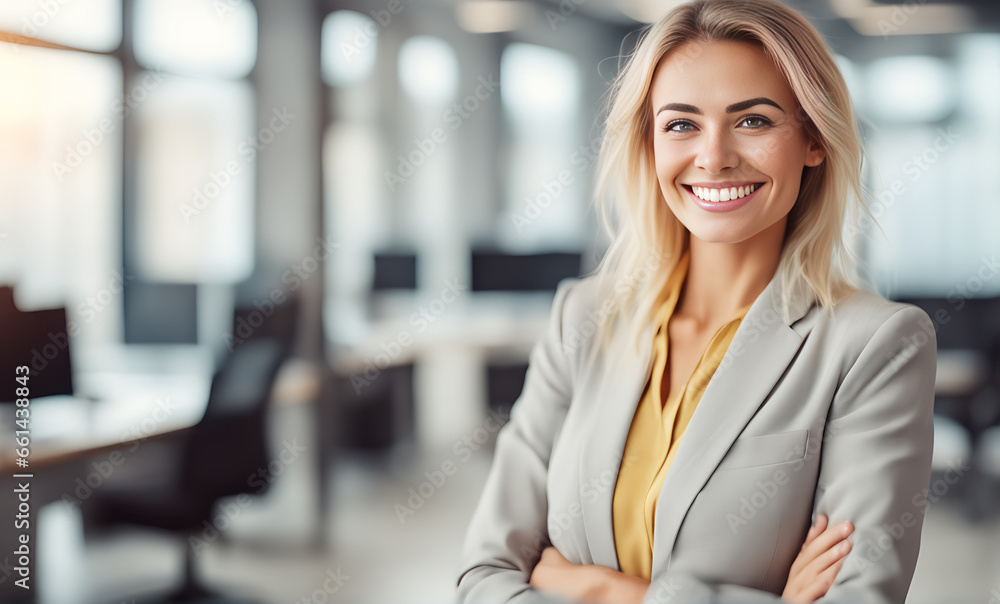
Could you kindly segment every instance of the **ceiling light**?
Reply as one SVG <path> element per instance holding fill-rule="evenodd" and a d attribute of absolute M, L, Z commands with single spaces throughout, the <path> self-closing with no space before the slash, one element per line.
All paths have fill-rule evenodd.
<path fill-rule="evenodd" d="M 529 22 L 533 14 L 533 6 L 527 2 L 512 0 L 467 0 L 456 5 L 456 20 L 461 28 L 473 33 L 494 33 L 514 30 Z"/>

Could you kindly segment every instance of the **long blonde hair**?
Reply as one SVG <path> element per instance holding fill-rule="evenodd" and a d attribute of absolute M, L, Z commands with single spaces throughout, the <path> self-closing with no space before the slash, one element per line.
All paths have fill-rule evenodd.
<path fill-rule="evenodd" d="M 662 59 L 690 41 L 739 41 L 759 45 L 770 56 L 800 102 L 802 127 L 826 152 L 824 163 L 804 169 L 799 196 L 788 216 L 783 250 L 776 275 L 784 292 L 803 292 L 811 296 L 828 312 L 848 294 L 864 287 L 856 274 L 858 258 L 845 243 L 844 232 L 860 218 L 861 208 L 871 214 L 864 202 L 861 181 L 862 146 L 847 86 L 819 32 L 797 12 L 771 0 L 696 0 L 674 9 L 642 33 L 638 45 L 614 80 L 609 93 L 602 147 L 599 154 L 596 203 L 599 217 L 612 242 L 598 266 L 588 275 L 598 275 L 599 290 L 610 293 L 605 306 L 608 311 L 598 328 L 600 344 L 606 344 L 616 313 L 632 313 L 634 343 L 653 320 L 658 298 L 670 273 L 687 247 L 689 233 L 669 209 L 658 184 L 651 141 L 652 117 L 650 94 L 653 76 Z M 698 45 L 680 50 L 691 60 L 700 53 Z"/>

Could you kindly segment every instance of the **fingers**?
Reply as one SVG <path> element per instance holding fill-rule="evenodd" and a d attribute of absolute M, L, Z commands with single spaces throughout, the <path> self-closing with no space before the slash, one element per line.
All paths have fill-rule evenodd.
<path fill-rule="evenodd" d="M 817 519 L 817 523 L 812 527 L 798 555 L 792 565 L 791 572 L 796 575 L 807 570 L 813 573 L 822 572 L 838 559 L 848 553 L 834 550 L 831 554 L 830 550 L 852 533 L 854 528 L 850 522 L 846 522 L 827 528 L 828 518 L 824 515 L 820 515 Z"/>
<path fill-rule="evenodd" d="M 852 546 L 848 538 L 854 531 L 853 523 L 845 522 L 829 527 L 829 519 L 824 515 L 820 514 L 809 531 L 801 549 L 790 570 L 783 598 L 795 602 L 809 603 L 824 596 L 833 583 Z"/>
<path fill-rule="evenodd" d="M 841 558 L 835 563 L 819 574 L 815 578 L 802 594 L 811 602 L 825 596 L 834 582 L 839 571 L 845 562 L 845 558 Z"/>
<path fill-rule="evenodd" d="M 821 553 L 810 563 L 806 566 L 806 571 L 819 575 L 827 570 L 838 562 L 843 560 L 851 550 L 852 544 L 846 538 Z"/>
<path fill-rule="evenodd" d="M 814 540 L 816 536 L 817 536 L 826 530 L 828 520 L 826 514 L 821 514 L 817 516 L 816 522 L 810 529 L 808 533 L 801 549 L 805 549 L 808 544 Z"/>
<path fill-rule="evenodd" d="M 805 563 L 809 564 L 852 534 L 854 530 L 853 524 L 849 522 L 843 522 L 828 528 L 816 537 L 804 547 L 803 551 Z"/>

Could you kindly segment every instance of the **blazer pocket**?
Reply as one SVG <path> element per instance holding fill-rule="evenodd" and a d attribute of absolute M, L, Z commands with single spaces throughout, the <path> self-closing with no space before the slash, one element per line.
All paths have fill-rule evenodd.
<path fill-rule="evenodd" d="M 733 444 L 717 468 L 717 471 L 760 466 L 797 461 L 804 459 L 808 435 L 808 429 L 803 429 L 780 433 L 749 437 L 738 438 Z"/>

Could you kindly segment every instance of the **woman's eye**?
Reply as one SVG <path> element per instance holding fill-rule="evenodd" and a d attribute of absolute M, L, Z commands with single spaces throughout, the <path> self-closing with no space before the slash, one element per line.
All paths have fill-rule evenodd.
<path fill-rule="evenodd" d="M 693 123 L 685 120 L 676 120 L 666 124 L 661 130 L 665 132 L 677 132 L 681 133 L 688 132 L 694 129 Z"/>
<path fill-rule="evenodd" d="M 758 129 L 770 125 L 771 121 L 764 117 L 757 115 L 747 116 L 741 120 L 740 125 L 752 129 Z"/>

